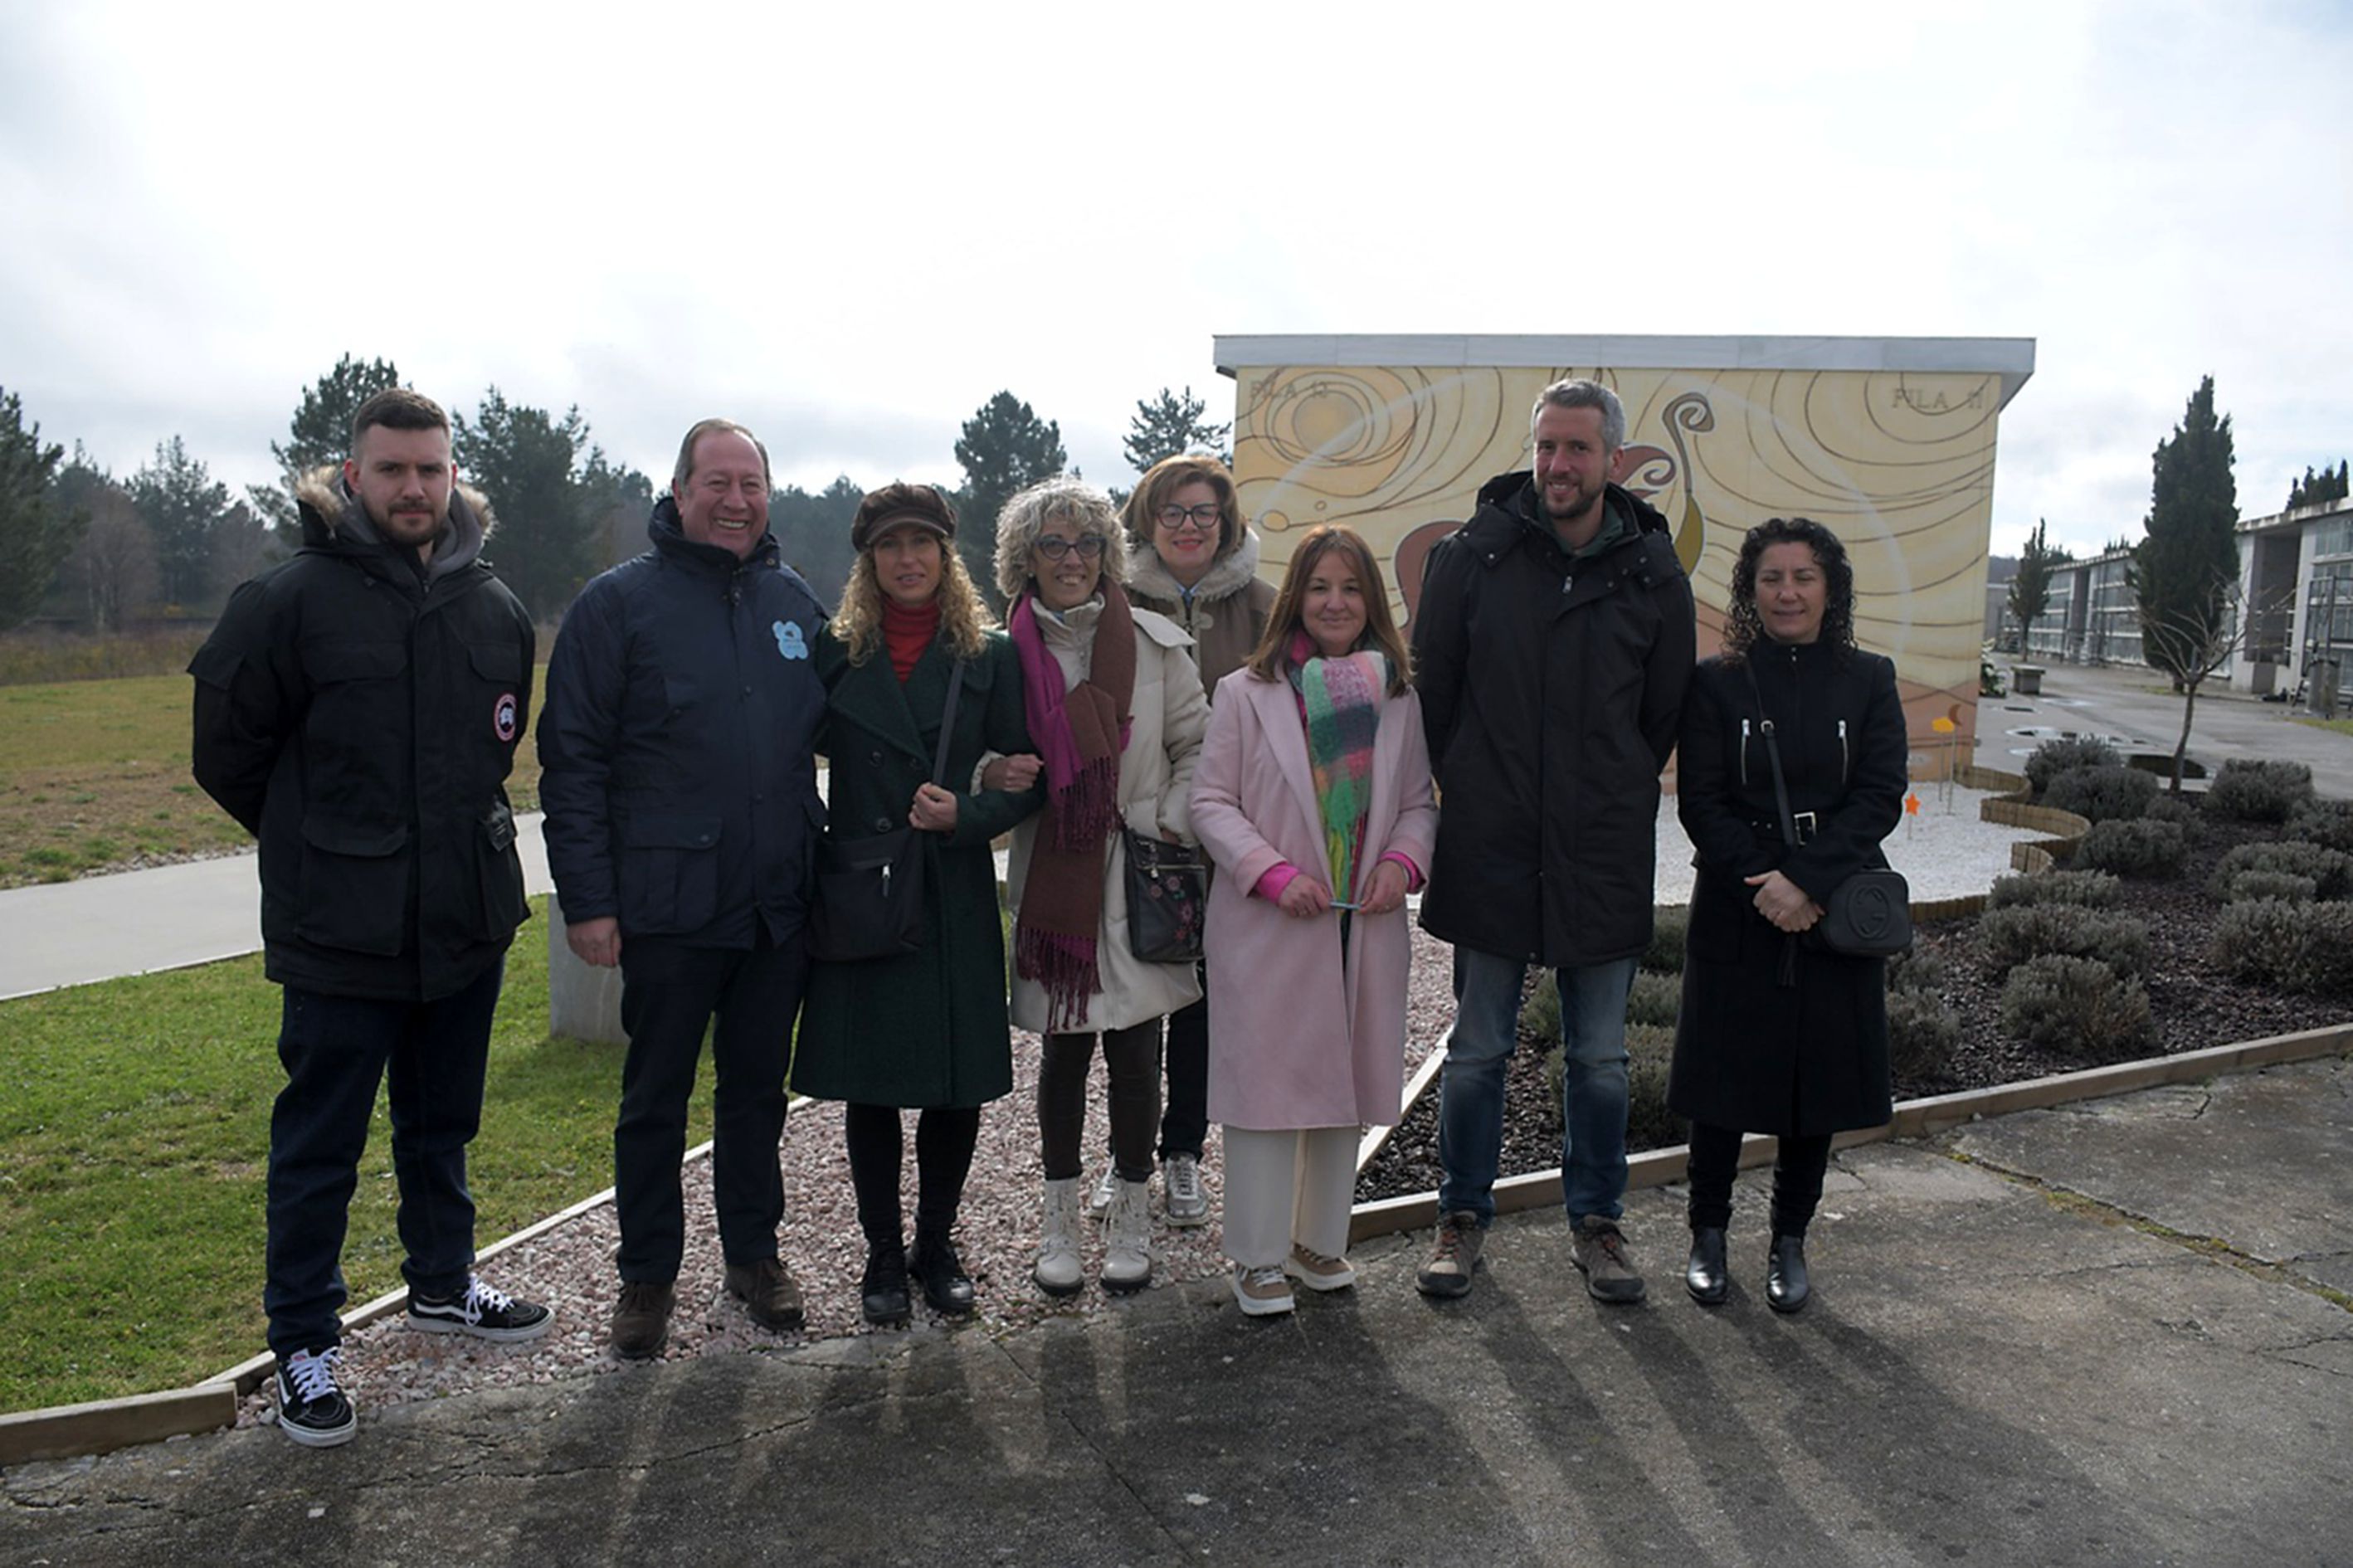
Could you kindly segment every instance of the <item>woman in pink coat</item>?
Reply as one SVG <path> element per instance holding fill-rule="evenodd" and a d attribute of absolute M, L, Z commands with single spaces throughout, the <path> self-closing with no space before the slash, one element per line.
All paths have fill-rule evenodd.
<path fill-rule="evenodd" d="M 1362 538 L 1345 527 L 1319 527 L 1295 546 L 1265 635 L 1249 663 L 1220 681 L 1192 784 L 1192 826 L 1218 865 L 1207 915 L 1206 960 L 1221 982 L 1210 997 L 1208 1115 L 1223 1126 L 1224 1237 L 1240 1310 L 1255 1316 L 1292 1310 L 1292 1278 L 1318 1291 L 1347 1288 L 1355 1279 L 1345 1258 L 1359 1128 L 1395 1122 L 1400 1113 L 1409 937 L 1404 899 L 1428 865 L 1437 816 L 1418 702 L 1376 562 Z"/>

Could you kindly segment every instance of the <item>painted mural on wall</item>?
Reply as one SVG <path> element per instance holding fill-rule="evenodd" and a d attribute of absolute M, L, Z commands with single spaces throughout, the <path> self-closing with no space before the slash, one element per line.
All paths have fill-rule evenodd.
<path fill-rule="evenodd" d="M 1296 534 L 1322 522 L 1345 522 L 1368 537 L 1389 575 L 1392 604 L 1409 624 L 1430 547 L 1470 516 L 1479 487 L 1495 475 L 1529 467 L 1529 410 L 1544 386 L 1566 375 L 1587 375 L 1613 388 L 1626 405 L 1630 428 L 1617 479 L 1668 517 L 1699 604 L 1701 653 L 1717 650 L 1731 570 L 1746 529 L 1772 516 L 1809 515 L 1840 533 L 1856 565 L 1858 641 L 1896 660 L 1914 742 L 1915 773 L 1942 773 L 1950 740 L 1933 722 L 1950 719 L 1964 759 L 1973 742 L 2000 378 L 1989 374 L 1778 370 L 1729 371 L 1361 367 L 1241 367 L 1238 373 L 1235 470 L 1244 507 L 1264 536 L 1263 571 L 1279 579 Z"/>

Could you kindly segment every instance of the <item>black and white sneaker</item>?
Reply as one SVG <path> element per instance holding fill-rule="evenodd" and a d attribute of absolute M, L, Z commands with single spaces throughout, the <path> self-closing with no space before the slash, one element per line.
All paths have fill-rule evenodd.
<path fill-rule="evenodd" d="M 280 1427 L 289 1438 L 307 1447 L 336 1447 L 351 1440 L 356 1432 L 356 1418 L 353 1405 L 339 1388 L 333 1368 L 341 1349 L 331 1346 L 320 1352 L 302 1351 L 279 1359 L 275 1374 Z"/>
<path fill-rule="evenodd" d="M 512 1298 L 470 1275 L 463 1294 L 438 1300 L 412 1292 L 407 1309 L 408 1325 L 421 1331 L 464 1334 L 497 1343 L 519 1342 L 542 1337 L 553 1325 L 553 1312 L 545 1306 Z"/>

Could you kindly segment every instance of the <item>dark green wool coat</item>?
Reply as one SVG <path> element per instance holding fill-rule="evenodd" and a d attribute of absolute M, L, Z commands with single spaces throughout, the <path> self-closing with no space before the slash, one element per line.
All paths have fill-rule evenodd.
<path fill-rule="evenodd" d="M 923 948 L 904 956 L 850 963 L 817 963 L 810 973 L 791 1080 L 794 1090 L 819 1099 L 910 1108 L 979 1106 L 1011 1089 L 1007 968 L 991 841 L 1042 805 L 1042 787 L 1020 794 L 971 789 L 984 751 L 1010 754 L 1034 751 L 1027 731 L 1018 660 L 1009 638 L 992 631 L 984 656 L 968 665 L 947 755 L 944 785 L 959 795 L 958 826 L 948 835 L 927 835 L 929 927 Z M 850 838 L 904 826 L 915 790 L 931 775 L 953 664 L 936 639 L 902 684 L 882 648 L 857 666 L 828 630 L 816 639 L 818 668 L 828 693 L 828 832 Z"/>

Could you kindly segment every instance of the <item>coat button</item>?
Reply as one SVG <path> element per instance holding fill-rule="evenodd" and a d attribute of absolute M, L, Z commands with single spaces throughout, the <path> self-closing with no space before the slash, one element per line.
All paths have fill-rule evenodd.
<path fill-rule="evenodd" d="M 878 749 L 870 752 L 870 764 L 880 766 L 883 761 L 883 755 Z"/>
<path fill-rule="evenodd" d="M 892 826 L 891 820 L 886 816 L 878 816 L 874 821 L 874 830 L 877 834 L 889 832 Z"/>

